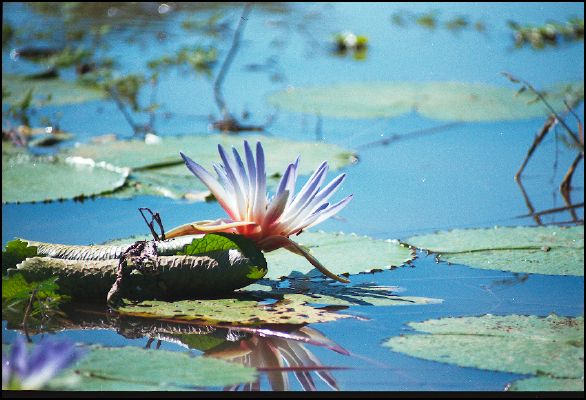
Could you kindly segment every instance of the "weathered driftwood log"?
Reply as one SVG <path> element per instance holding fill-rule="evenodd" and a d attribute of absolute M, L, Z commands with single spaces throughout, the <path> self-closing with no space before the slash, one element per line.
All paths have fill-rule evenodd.
<path fill-rule="evenodd" d="M 195 237 L 182 237 L 156 243 L 157 256 L 155 260 L 143 260 L 139 263 L 133 263 L 132 257 L 127 262 L 123 286 L 124 294 L 130 298 L 149 299 L 164 299 L 193 298 L 218 295 L 246 286 L 263 277 L 268 269 L 262 252 L 252 246 L 241 249 L 216 250 L 199 253 L 193 256 L 176 254 L 192 241 Z M 42 280 L 57 276 L 61 293 L 70 295 L 77 299 L 105 301 L 108 293 L 117 278 L 119 259 L 131 245 L 116 245 L 74 246 L 36 242 L 20 239 L 30 247 L 36 247 L 36 256 L 27 258 L 9 270 L 9 274 L 22 273 L 27 280 Z"/>

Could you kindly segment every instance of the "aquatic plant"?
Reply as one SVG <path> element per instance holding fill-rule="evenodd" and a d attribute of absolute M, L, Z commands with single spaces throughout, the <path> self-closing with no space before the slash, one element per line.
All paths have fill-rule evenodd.
<path fill-rule="evenodd" d="M 361 35 L 357 35 L 351 32 L 343 32 L 341 33 L 336 33 L 334 36 L 335 49 L 335 53 L 342 56 L 346 55 L 348 52 L 352 52 L 354 59 L 361 60 L 365 58 L 368 44 L 368 37 Z"/>
<path fill-rule="evenodd" d="M 223 165 L 213 164 L 220 182 L 201 166 L 182 153 L 187 168 L 207 186 L 231 219 L 209 220 L 189 223 L 175 228 L 165 234 L 167 238 L 193 234 L 216 232 L 236 233 L 253 240 L 258 248 L 266 252 L 284 248 L 303 256 L 315 267 L 330 278 L 343 282 L 349 282 L 329 271 L 303 248 L 291 240 L 289 236 L 297 234 L 333 216 L 343 209 L 352 198 L 352 194 L 332 205 L 327 201 L 337 190 L 345 178 L 345 174 L 340 174 L 325 187 L 321 188 L 328 170 L 327 162 L 322 162 L 298 193 L 294 194 L 299 162 L 299 157 L 287 166 L 273 197 L 269 200 L 266 191 L 266 178 L 264 149 L 259 141 L 256 146 L 256 160 L 249 143 L 244 141 L 246 168 L 238 151 L 233 148 L 233 160 L 226 152 L 222 146 L 217 145 Z"/>
<path fill-rule="evenodd" d="M 512 31 L 515 42 L 515 47 L 520 48 L 529 45 L 534 49 L 542 49 L 548 46 L 555 47 L 559 45 L 562 41 L 567 43 L 583 41 L 584 35 L 584 22 L 583 18 L 574 18 L 569 19 L 564 23 L 552 21 L 542 25 L 522 25 L 514 21 L 509 21 L 508 26 Z"/>
<path fill-rule="evenodd" d="M 2 355 L 2 390 L 36 390 L 41 389 L 44 385 L 61 371 L 68 367 L 80 358 L 84 354 L 79 350 L 71 343 L 66 341 L 45 340 L 36 345 L 30 353 L 27 350 L 25 342 L 23 338 L 19 336 L 14 343 L 9 358 Z"/>

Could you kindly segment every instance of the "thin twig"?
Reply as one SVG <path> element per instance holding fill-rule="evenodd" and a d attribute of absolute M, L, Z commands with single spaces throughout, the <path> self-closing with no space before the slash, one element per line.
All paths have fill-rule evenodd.
<path fill-rule="evenodd" d="M 520 181 L 521 175 L 525 168 L 534 151 L 539 145 L 550 130 L 557 119 L 553 116 L 549 116 L 545 123 L 536 136 L 521 166 L 515 175 L 515 179 L 518 183 Z"/>
<path fill-rule="evenodd" d="M 119 110 L 120 110 L 127 122 L 131 127 L 133 129 L 134 135 L 138 135 L 140 131 L 138 124 L 136 124 L 132 117 L 120 99 L 114 88 L 111 87 L 107 89 L 109 94 L 115 102 Z"/>
<path fill-rule="evenodd" d="M 394 134 L 387 138 L 367 143 L 356 147 L 357 149 L 366 148 L 372 147 L 380 145 L 387 145 L 395 141 L 417 137 L 425 136 L 441 132 L 441 131 L 463 124 L 460 122 L 455 122 L 441 125 L 428 128 L 421 129 L 409 132 L 402 134 Z"/>
<path fill-rule="evenodd" d="M 526 205 L 529 211 L 529 214 L 521 217 L 532 216 L 536 224 L 541 226 L 543 224 L 539 216 L 540 215 L 536 215 L 535 210 L 529 197 L 526 192 L 522 183 L 521 180 L 516 180 L 517 183 L 520 189 Z"/>
<path fill-rule="evenodd" d="M 539 216 L 560 212 L 565 211 L 567 210 L 580 208 L 584 207 L 584 202 L 581 203 L 573 204 L 566 206 L 549 209 L 538 212 L 534 212 L 524 215 L 515 218 L 522 218 L 532 216 Z"/>
<path fill-rule="evenodd" d="M 158 85 L 158 78 L 153 77 L 151 80 L 151 84 L 152 88 L 151 92 L 149 110 L 149 116 L 148 129 L 153 133 L 155 133 L 155 128 L 154 130 L 156 115 L 156 114 L 154 106 L 155 105 Z"/>
<path fill-rule="evenodd" d="M 536 90 L 528 81 L 515 77 L 509 73 L 503 72 L 503 75 L 513 82 L 521 82 L 535 94 L 544 104 L 560 123 L 577 144 L 580 144 L 580 142 L 577 134 L 567 125 L 563 119 L 548 102 L 540 91 Z"/>
<path fill-rule="evenodd" d="M 38 290 L 38 288 L 34 288 L 32 292 L 24 314 L 22 325 L 23 325 L 23 330 L 25 334 L 26 338 L 29 343 L 32 343 L 32 340 L 29 334 L 28 327 L 28 321 L 34 300 L 36 297 Z"/>
<path fill-rule="evenodd" d="M 155 241 L 165 240 L 165 233 L 161 218 L 159 213 L 153 213 L 149 208 L 145 207 L 141 207 L 139 210 L 143 219 L 149 228 L 153 237 Z M 161 234 L 159 238 L 159 236 L 154 228 L 154 222 L 156 222 L 160 228 Z M 143 211 L 149 212 L 151 216 L 151 222 L 147 221 Z"/>
<path fill-rule="evenodd" d="M 248 14 L 250 13 L 252 7 L 252 3 L 246 3 L 233 37 L 232 44 L 216 78 L 214 84 L 214 94 L 216 102 L 220 112 L 222 115 L 224 120 L 232 119 L 232 118 L 227 108 L 222 92 L 222 84 L 234 58 L 240 45 L 240 41 L 241 35 L 246 23 Z"/>
<path fill-rule="evenodd" d="M 560 192 L 566 204 L 571 204 L 571 191 L 572 189 L 571 184 L 575 170 L 582 159 L 583 159 L 584 155 L 581 151 L 576 157 L 570 166 L 563 179 L 560 185 Z M 576 220 L 577 216 L 573 210 L 574 209 L 570 209 L 570 213 L 573 219 Z"/>

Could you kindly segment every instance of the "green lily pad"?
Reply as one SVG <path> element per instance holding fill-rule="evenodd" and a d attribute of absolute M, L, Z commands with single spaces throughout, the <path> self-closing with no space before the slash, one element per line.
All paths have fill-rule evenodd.
<path fill-rule="evenodd" d="M 584 226 L 564 227 L 549 226 L 547 227 L 499 227 L 488 229 L 471 229 L 455 230 L 409 238 L 406 242 L 413 246 L 433 252 L 441 255 L 441 259 L 452 263 L 466 265 L 476 268 L 528 273 L 536 273 L 552 275 L 567 275 L 584 276 Z"/>
<path fill-rule="evenodd" d="M 315 232 L 308 231 L 292 239 L 303 246 L 327 268 L 335 274 L 354 274 L 371 272 L 400 266 L 414 259 L 414 252 L 396 241 L 374 239 L 364 236 L 359 236 L 354 234 Z M 310 276 L 321 276 L 320 272 L 316 270 L 305 258 L 282 249 L 265 254 L 269 268 L 266 278 L 274 280 L 284 277 L 288 277 L 295 273 Z"/>
<path fill-rule="evenodd" d="M 246 287 L 246 292 L 260 291 L 258 295 L 277 299 L 286 296 L 290 299 L 310 304 L 318 304 L 338 306 L 392 306 L 438 304 L 442 303 L 442 299 L 397 295 L 404 289 L 397 287 L 380 286 L 372 284 L 346 285 L 335 283 L 318 282 L 311 280 L 296 279 L 289 281 L 289 287 L 279 287 L 279 282 L 263 280 Z"/>
<path fill-rule="evenodd" d="M 84 356 L 66 373 L 62 374 L 51 383 L 50 389 L 99 391 L 110 390 L 124 391 L 131 390 L 176 390 L 223 386 L 255 381 L 257 377 L 255 369 L 241 365 L 211 358 L 193 357 L 188 354 L 176 352 L 159 350 L 147 350 L 134 347 L 111 348 L 101 347 L 93 347 L 89 353 Z"/>
<path fill-rule="evenodd" d="M 138 195 L 159 195 L 177 199 L 182 198 L 197 201 L 204 201 L 210 194 L 208 188 L 195 178 L 185 166 L 178 152 L 183 152 L 212 172 L 212 163 L 220 161 L 216 145 L 221 144 L 226 147 L 235 146 L 242 154 L 243 148 L 242 141 L 247 140 L 251 143 L 261 141 L 265 150 L 266 166 L 269 187 L 274 186 L 288 164 L 301 154 L 299 175 L 309 175 L 324 160 L 328 160 L 331 170 L 339 169 L 357 161 L 355 153 L 335 145 L 321 142 L 302 142 L 263 136 L 234 136 L 216 135 L 194 136 L 166 137 L 156 144 L 147 144 L 142 141 L 116 141 L 103 144 L 86 144 L 71 150 L 69 154 L 106 162 L 121 167 L 128 167 L 133 170 L 125 187 L 110 195 L 120 198 L 128 198 Z"/>
<path fill-rule="evenodd" d="M 542 392 L 565 391 L 584 391 L 584 380 L 580 378 L 570 379 L 552 378 L 545 376 L 539 376 L 541 377 L 529 378 L 512 382 L 506 389 L 508 391 L 538 391 Z"/>
<path fill-rule="evenodd" d="M 75 104 L 103 99 L 107 96 L 104 91 L 92 86 L 71 81 L 66 81 L 59 79 L 27 79 L 23 77 L 15 75 L 6 75 L 2 74 L 2 86 L 10 94 L 2 100 L 9 104 L 16 104 L 22 100 L 29 90 L 33 89 L 33 98 L 32 103 L 37 106 L 50 105 L 58 105 Z"/>
<path fill-rule="evenodd" d="M 351 118 L 369 118 L 392 117 L 415 111 L 428 118 L 455 121 L 492 121 L 524 119 L 544 116 L 550 113 L 541 102 L 528 103 L 535 97 L 526 92 L 518 95 L 514 89 L 475 83 L 453 82 L 420 82 L 418 83 L 359 83 L 320 87 L 296 88 L 275 93 L 269 97 L 269 102 L 275 105 L 291 111 L 315 114 L 328 117 Z M 564 99 L 573 104 L 583 98 L 583 82 L 559 85 L 546 91 L 548 102 L 559 111 L 565 110 Z"/>
<path fill-rule="evenodd" d="M 390 338 L 383 345 L 397 352 L 424 359 L 482 369 L 522 374 L 546 375 L 553 378 L 582 378 L 584 373 L 584 317 L 574 318 L 560 317 L 553 315 L 545 317 L 513 315 L 505 316 L 486 315 L 481 317 L 448 318 L 408 324 L 411 328 L 427 334 L 411 334 Z M 543 381 L 524 381 L 521 387 L 527 389 L 530 384 L 543 384 Z"/>
<path fill-rule="evenodd" d="M 230 298 L 180 301 L 174 302 L 152 301 L 145 301 L 135 304 L 128 302 L 117 310 L 120 314 L 156 318 L 173 318 L 181 320 L 199 320 L 211 323 L 225 323 L 243 325 L 278 324 L 300 324 L 326 322 L 349 317 L 349 315 L 334 313 L 324 308 L 315 308 L 305 304 L 299 299 L 285 295 L 281 301 L 272 304 L 264 305 L 260 302 L 251 298 Z"/>
<path fill-rule="evenodd" d="M 179 152 L 182 152 L 212 172 L 212 163 L 221 161 L 217 149 L 218 143 L 228 148 L 234 146 L 242 155 L 243 151 L 243 141 L 247 140 L 253 145 L 257 140 L 262 142 L 265 152 L 267 175 L 282 174 L 289 163 L 295 160 L 296 156 L 301 155 L 299 170 L 299 175 L 310 174 L 322 161 L 327 160 L 331 169 L 336 170 L 357 161 L 354 153 L 334 144 L 319 142 L 307 142 L 293 141 L 274 137 L 255 135 L 247 136 L 205 135 L 166 137 L 156 144 L 147 144 L 143 141 L 117 141 L 99 145 L 91 144 L 82 145 L 70 151 L 73 155 L 89 158 L 122 167 L 128 167 L 134 170 L 168 167 L 179 165 L 178 169 L 165 169 L 157 172 L 173 175 L 192 175 L 184 166 Z"/>
<path fill-rule="evenodd" d="M 63 159 L 58 157 L 36 157 L 26 154 L 20 154 L 12 155 L 3 153 L 2 162 L 2 174 L 3 178 L 2 191 L 2 203 L 46 201 L 77 198 L 96 195 L 114 190 L 124 185 L 128 174 L 127 170 L 110 166 L 103 163 L 96 163 L 91 160 L 76 158 Z"/>

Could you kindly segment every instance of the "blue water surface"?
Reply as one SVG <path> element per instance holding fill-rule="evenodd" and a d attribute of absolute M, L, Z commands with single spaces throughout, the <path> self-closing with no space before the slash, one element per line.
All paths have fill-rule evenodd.
<path fill-rule="evenodd" d="M 339 217 L 320 224 L 322 230 L 351 232 L 383 239 L 406 239 L 413 235 L 457 228 L 534 225 L 521 192 L 513 178 L 544 119 L 456 124 L 430 136 L 407 137 L 385 146 L 360 147 L 374 141 L 443 124 L 412 113 L 398 117 L 362 120 L 323 118 L 277 110 L 266 101 L 268 95 L 284 88 L 352 82 L 459 81 L 514 87 L 500 72 L 506 71 L 532 82 L 537 87 L 584 78 L 584 42 L 543 49 L 516 48 L 507 21 L 535 24 L 584 16 L 584 3 L 286 3 L 275 8 L 255 6 L 248 18 L 241 45 L 224 85 L 224 94 L 234 115 L 250 112 L 252 123 L 263 123 L 269 115 L 277 115 L 267 134 L 295 140 L 321 140 L 358 150 L 359 162 L 344 169 L 348 176 L 338 197 L 353 193 L 355 198 Z M 436 262 L 433 257 L 420 254 L 411 266 L 373 274 L 353 276 L 351 282 L 403 287 L 406 295 L 444 299 L 441 304 L 399 307 L 351 307 L 341 312 L 360 317 L 311 326 L 352 353 L 347 357 L 323 347 L 307 346 L 323 365 L 349 368 L 331 371 L 341 390 L 501 390 L 520 375 L 478 370 L 418 359 L 390 351 L 380 345 L 385 339 L 411 331 L 406 323 L 450 316 L 505 315 L 511 314 L 581 316 L 584 310 L 584 277 L 529 275 L 476 269 Z M 217 203 L 191 203 L 159 197 L 140 196 L 129 200 L 98 198 L 81 203 L 72 201 L 2 206 L 2 246 L 15 237 L 56 243 L 85 244 L 147 233 L 136 208 L 148 207 L 161 213 L 168 228 L 188 221 L 219 218 L 225 214 Z M 211 117 L 218 117 L 210 78 L 189 72 L 171 71 L 162 76 L 156 99 L 162 104 L 155 129 L 163 136 L 210 133 Z M 149 24 L 130 21 L 120 35 L 132 36 L 134 43 L 112 38 L 105 53 L 118 61 L 125 72 L 146 71 L 146 61 L 186 45 L 212 43 L 210 38 L 185 33 L 180 26 L 185 18 L 209 16 L 213 11 L 204 8 L 196 11 L 176 11 Z M 557 188 L 576 153 L 550 135 L 535 152 L 522 181 L 536 211 L 564 206 Z M 79 143 L 109 132 L 130 138 L 132 131 L 113 102 L 101 101 L 72 106 L 47 107 L 45 114 L 59 114 L 61 128 L 75 133 Z M 472 21 L 483 20 L 486 32 L 467 29 L 456 33 L 440 27 L 430 30 L 413 23 L 403 27 L 391 24 L 391 14 L 401 10 L 419 13 L 437 10 L 442 20 L 465 14 Z M 145 346 L 148 338 L 127 339 L 110 329 L 62 331 L 55 335 L 81 342 L 117 346 Z M 348 30 L 369 37 L 367 59 L 359 61 L 331 54 L 331 39 L 334 33 Z M 3 3 L 4 20 L 21 27 L 45 24 L 58 27 L 59 17 L 40 16 L 24 3 Z M 3 73 L 32 72 L 38 67 L 10 56 L 11 48 L 3 48 Z M 584 163 L 579 164 L 573 179 L 572 201 L 583 202 Z M 233 28 L 243 9 L 238 4 L 218 8 Z M 568 212 L 543 216 L 543 223 L 564 223 L 572 221 Z M 3 324 L 3 343 L 11 342 L 18 333 Z M 220 60 L 225 55 L 230 43 L 230 35 L 220 43 Z M 164 341 L 161 349 L 182 351 L 186 348 Z M 323 380 L 315 378 L 316 390 L 331 390 Z M 304 389 L 290 373 L 290 390 Z M 259 384 L 262 390 L 272 389 L 264 373 Z M 251 64 L 269 65 L 261 71 L 251 71 Z M 577 111 L 583 120 L 583 104 Z M 576 212 L 583 220 L 583 208 Z"/>

